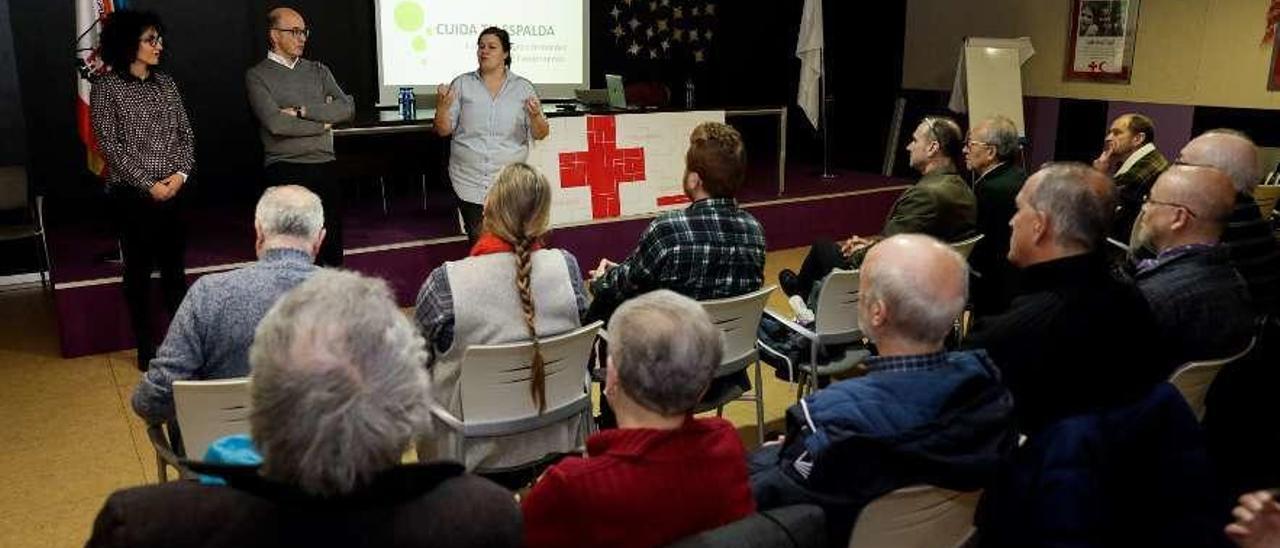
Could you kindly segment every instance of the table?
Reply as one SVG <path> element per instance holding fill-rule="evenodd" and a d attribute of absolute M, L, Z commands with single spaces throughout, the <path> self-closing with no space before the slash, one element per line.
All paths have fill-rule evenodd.
<path fill-rule="evenodd" d="M 335 137 L 345 137 L 431 131 L 434 126 L 435 107 L 417 108 L 414 119 L 404 119 L 397 110 L 381 110 L 359 114 L 353 122 L 336 127 L 333 131 Z M 743 117 L 777 116 L 779 120 L 778 129 L 778 197 L 785 193 L 786 161 L 786 147 L 788 112 L 787 106 L 761 107 L 735 108 L 724 109 L 726 118 Z M 543 103 L 543 111 L 548 117 L 661 112 L 677 112 L 685 109 L 607 110 L 562 110 L 555 104 Z"/>

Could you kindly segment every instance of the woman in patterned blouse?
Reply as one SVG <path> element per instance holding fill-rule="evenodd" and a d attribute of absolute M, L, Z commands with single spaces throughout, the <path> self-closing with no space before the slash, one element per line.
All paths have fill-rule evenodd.
<path fill-rule="evenodd" d="M 112 211 L 117 218 L 124 263 L 124 288 L 138 349 L 138 368 L 144 371 L 155 352 L 148 295 L 150 275 L 154 265 L 160 267 L 165 305 L 171 313 L 175 312 L 185 292 L 184 265 L 185 242 L 177 197 L 195 166 L 193 131 L 180 93 L 171 76 L 155 70 L 163 50 L 163 25 L 153 13 L 122 10 L 111 14 L 101 34 L 101 57 L 111 70 L 93 81 L 90 104 L 94 134 L 107 165 L 106 186 Z"/>

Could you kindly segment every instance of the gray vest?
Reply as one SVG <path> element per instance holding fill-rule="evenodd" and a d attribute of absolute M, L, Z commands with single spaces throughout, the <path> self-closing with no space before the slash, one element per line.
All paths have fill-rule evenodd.
<path fill-rule="evenodd" d="M 451 347 L 435 361 L 431 369 L 435 401 L 457 416 L 461 413 L 460 369 L 462 356 L 468 346 L 528 341 L 529 337 L 515 283 L 516 271 L 514 253 L 498 253 L 474 257 L 445 264 L 451 291 L 454 313 L 454 337 Z M 557 250 L 540 250 L 532 254 L 531 287 L 535 310 L 535 330 L 539 337 L 553 336 L 580 327 L 576 298 L 564 254 Z M 578 442 L 578 426 L 574 420 L 571 425 L 551 427 L 506 438 L 477 440 L 466 444 L 466 465 L 469 470 L 477 466 L 498 467 L 519 464 L 562 449 L 566 443 Z M 448 455 L 448 438 L 437 428 L 438 443 L 432 456 Z"/>

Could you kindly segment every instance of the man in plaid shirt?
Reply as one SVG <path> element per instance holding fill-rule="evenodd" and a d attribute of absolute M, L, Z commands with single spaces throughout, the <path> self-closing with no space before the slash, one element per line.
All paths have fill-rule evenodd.
<path fill-rule="evenodd" d="M 762 227 L 754 217 L 737 206 L 734 195 L 741 185 L 745 172 L 745 150 L 740 134 L 724 123 L 706 122 L 693 129 L 686 157 L 685 193 L 694 202 L 687 209 L 661 214 L 646 228 L 635 251 L 619 265 L 604 258 L 592 273 L 591 287 L 594 297 L 587 320 L 607 319 L 616 307 L 629 298 L 657 289 L 669 289 L 697 300 L 731 297 L 757 290 L 762 286 L 766 247 Z"/>

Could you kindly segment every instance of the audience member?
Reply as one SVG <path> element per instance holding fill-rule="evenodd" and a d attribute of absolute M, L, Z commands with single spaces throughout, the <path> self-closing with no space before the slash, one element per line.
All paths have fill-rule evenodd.
<path fill-rule="evenodd" d="M 448 262 L 431 272 L 418 294 L 415 319 L 430 342 L 432 356 L 428 363 L 436 401 L 456 416 L 461 416 L 461 360 L 470 345 L 534 341 L 534 353 L 531 364 L 530 396 L 539 409 L 545 408 L 545 363 L 536 338 L 556 335 L 577 328 L 587 303 L 577 260 L 565 250 L 543 249 L 542 237 L 547 233 L 551 201 L 551 188 L 545 177 L 526 164 L 514 163 L 501 170 L 485 198 L 481 234 L 467 259 Z M 580 428 L 575 420 L 515 436 L 467 441 L 465 455 L 456 455 L 471 469 L 480 466 L 494 468 L 525 463 L 580 441 Z M 446 455 L 454 445 L 445 435 L 418 446 L 420 455 Z"/>
<path fill-rule="evenodd" d="M 1227 534 L 1240 548 L 1280 548 L 1280 504 L 1276 503 L 1274 491 L 1264 490 L 1242 495 L 1239 500 L 1239 504 L 1232 513 L 1236 520 L 1225 529 Z"/>
<path fill-rule="evenodd" d="M 1273 235 L 1271 224 L 1261 214 L 1252 194 L 1260 181 L 1258 151 L 1253 142 L 1241 132 L 1219 129 L 1207 132 L 1193 139 L 1182 149 L 1179 160 L 1188 163 L 1215 167 L 1228 174 L 1236 191 L 1235 206 L 1221 238 L 1222 243 L 1228 250 L 1232 263 L 1245 279 L 1256 309 L 1260 312 L 1273 313 L 1280 312 L 1280 248 Z"/>
<path fill-rule="evenodd" d="M 604 258 L 592 273 L 591 289 L 594 297 L 588 319 L 608 320 L 613 310 L 627 299 L 657 289 L 668 289 L 697 300 L 738 296 L 762 288 L 766 248 L 763 228 L 751 214 L 738 207 L 734 197 L 742 184 L 746 167 L 745 151 L 741 135 L 734 128 L 722 123 L 706 122 L 693 129 L 685 159 L 684 192 L 693 203 L 683 210 L 667 212 L 654 219 L 641 235 L 636 250 L 619 265 Z"/>
<path fill-rule="evenodd" d="M 1025 182 L 1026 174 L 1020 166 L 1015 165 L 1020 149 L 1017 127 L 1005 116 L 997 116 L 984 120 L 971 130 L 964 149 L 966 166 L 974 175 L 974 190 L 977 206 L 977 229 L 983 236 L 972 251 L 969 261 L 979 276 L 974 278 L 971 299 L 975 314 L 1002 311 L 1007 305 L 1016 272 L 1007 259 L 1010 232 L 1009 221 L 1016 211 L 1015 198 Z"/>
<path fill-rule="evenodd" d="M 609 331 L 614 334 L 609 351 L 605 391 L 615 407 L 619 427 L 594 434 L 588 442 L 586 458 L 568 458 L 547 471 L 523 501 L 527 547 L 566 546 L 649 547 L 665 545 L 686 536 L 743 518 L 755 509 L 748 485 L 744 449 L 734 426 L 721 418 L 694 419 L 690 413 L 706 390 L 722 358 L 721 333 L 698 303 L 671 291 L 660 290 L 627 301 L 615 312 Z"/>
<path fill-rule="evenodd" d="M 265 173 L 268 185 L 299 184 L 318 194 L 326 206 L 325 224 L 328 234 L 317 257 L 323 266 L 342 266 L 343 256 L 341 185 L 337 179 L 332 125 L 350 120 L 354 114 L 354 100 L 341 89 L 328 67 L 322 63 L 302 58 L 311 30 L 298 12 L 285 6 L 270 10 L 267 16 L 267 34 L 269 49 L 265 58 L 246 72 L 245 79 L 250 105 L 260 125 L 260 136 L 264 149 Z"/>
<path fill-rule="evenodd" d="M 1142 198 L 1148 193 L 1156 178 L 1170 164 L 1155 146 L 1155 133 L 1154 122 L 1143 114 L 1129 113 L 1117 117 L 1109 128 L 1104 141 L 1104 147 L 1098 158 L 1093 161 L 1094 168 L 1112 177 L 1116 190 L 1116 211 L 1110 231 L 1111 236 L 1121 241 L 1128 241 L 1132 227 L 1141 206 Z"/>
<path fill-rule="evenodd" d="M 1012 423 L 1013 399 L 1001 384 L 998 372 L 983 350 L 944 351 L 944 340 L 965 303 L 968 275 L 964 259 L 945 244 L 925 235 L 896 235 L 871 248 L 861 266 L 859 322 L 880 353 L 865 362 L 866 375 L 833 384 L 810 395 L 787 411 L 787 433 L 782 444 L 772 444 L 752 454 L 750 463 L 752 490 L 761 509 L 793 504 L 817 504 L 825 507 L 830 541 L 843 547 L 862 506 L 875 498 L 904 485 L 929 484 L 960 490 L 981 489 L 1016 441 Z"/>
<path fill-rule="evenodd" d="M 201 471 L 225 478 L 227 487 L 175 482 L 126 489 L 110 496 L 96 520 L 89 546 L 386 546 L 519 546 L 521 518 L 509 492 L 487 481 L 466 475 L 457 463 L 398 464 L 411 439 L 426 433 L 429 425 L 430 384 L 421 365 L 426 357 L 422 338 L 394 302 L 385 282 L 342 271 L 319 271 L 278 301 L 259 324 L 250 354 L 253 374 L 249 428 L 264 461 L 259 468 L 203 466 Z"/>
<path fill-rule="evenodd" d="M 955 122 L 947 118 L 927 117 L 914 129 L 911 142 L 906 146 L 911 167 L 922 175 L 921 179 L 901 195 L 892 206 L 880 235 L 869 237 L 854 236 L 838 244 L 829 240 L 820 240 L 812 246 L 799 271 L 783 270 L 779 275 L 780 288 L 788 295 L 807 300 L 816 284 L 835 268 L 854 269 L 860 265 L 868 248 L 881 239 L 902 233 L 924 233 L 949 243 L 974 235 L 977 219 L 976 198 L 967 184 L 957 173 L 964 145 L 963 133 Z"/>
<path fill-rule="evenodd" d="M 1049 164 L 1031 176 L 1016 197 L 1017 212 L 1012 219 L 1009 261 L 1020 270 L 1020 286 L 1006 312 L 979 317 L 965 343 L 969 348 L 986 349 L 998 367 L 1017 404 L 1018 427 L 1028 433 L 1056 418 L 1142 397 L 1173 368 L 1159 342 L 1153 313 L 1137 288 L 1114 278 L 1100 248 L 1114 212 L 1112 183 L 1106 176 L 1081 164 Z"/>
<path fill-rule="evenodd" d="M 325 236 L 323 206 L 316 195 L 298 185 L 268 188 L 258 202 L 255 213 L 255 250 L 259 261 L 249 266 L 228 272 L 205 275 L 192 284 L 169 327 L 168 334 L 133 395 L 133 409 L 150 424 L 168 422 L 175 450 L 183 450 L 175 431 L 172 385 L 175 380 L 203 380 L 242 377 L 250 375 L 249 350 L 258 323 L 280 296 L 309 277 L 317 268 L 312 263 Z"/>
<path fill-rule="evenodd" d="M 1169 348 L 1170 357 L 1177 363 L 1228 357 L 1247 347 L 1254 330 L 1255 316 L 1249 305 L 1243 279 L 1228 263 L 1219 239 L 1234 204 L 1234 190 L 1225 173 L 1213 168 L 1174 165 L 1158 178 L 1144 204 L 1133 232 L 1133 248 L 1151 248 L 1158 256 L 1138 262 L 1135 281 L 1148 300 L 1156 319 L 1161 339 Z"/>

